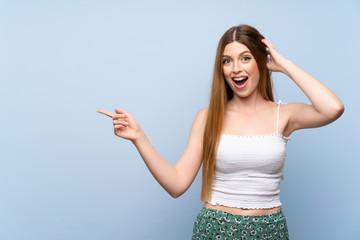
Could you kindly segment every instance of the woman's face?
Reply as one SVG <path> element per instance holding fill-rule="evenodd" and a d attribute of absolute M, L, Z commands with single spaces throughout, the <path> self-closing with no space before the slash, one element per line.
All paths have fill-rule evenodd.
<path fill-rule="evenodd" d="M 258 93 L 258 88 L 259 80 L 260 76 L 257 64 L 253 56 L 248 48 L 243 44 L 235 41 L 226 45 L 223 54 L 223 73 L 226 81 L 231 88 L 234 94 L 234 97 L 237 96 L 244 98 L 249 96 L 254 93 Z"/>

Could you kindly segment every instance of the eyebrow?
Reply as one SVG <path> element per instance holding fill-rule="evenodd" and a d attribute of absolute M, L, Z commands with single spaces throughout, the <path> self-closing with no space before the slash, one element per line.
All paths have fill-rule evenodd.
<path fill-rule="evenodd" d="M 246 53 L 250 53 L 251 55 L 251 52 L 246 50 L 244 51 L 239 54 L 240 56 Z M 227 55 L 223 55 L 222 57 L 224 58 L 225 57 L 231 57 Z"/>

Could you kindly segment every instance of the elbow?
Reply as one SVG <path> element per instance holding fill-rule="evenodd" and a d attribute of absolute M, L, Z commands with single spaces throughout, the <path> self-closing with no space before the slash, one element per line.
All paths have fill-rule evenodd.
<path fill-rule="evenodd" d="M 339 108 L 339 117 L 344 113 L 345 109 L 345 107 L 343 103 L 342 102 Z"/>
<path fill-rule="evenodd" d="M 185 193 L 187 191 L 188 187 L 185 186 L 180 184 L 177 184 L 174 188 L 168 191 L 169 195 L 175 199 L 179 197 Z"/>
<path fill-rule="evenodd" d="M 324 121 L 322 125 L 319 126 L 321 126 L 329 124 L 335 121 L 336 120 L 343 114 L 344 110 L 344 106 L 341 101 L 340 103 L 337 104 L 332 106 L 328 109 L 326 113 L 323 113 L 322 118 L 323 116 L 323 121 Z"/>
<path fill-rule="evenodd" d="M 170 185 L 171 187 L 167 189 L 168 194 L 175 199 L 179 197 L 185 193 L 189 187 L 190 185 L 186 183 L 187 182 L 183 179 L 177 179 L 177 181 L 173 181 Z"/>
<path fill-rule="evenodd" d="M 332 109 L 328 111 L 329 112 L 325 115 L 327 124 L 334 122 L 336 120 L 343 114 L 344 110 L 344 106 L 340 101 L 340 103 L 332 107 Z"/>
<path fill-rule="evenodd" d="M 333 110 L 332 118 L 334 121 L 340 117 L 344 112 L 345 108 L 343 103 L 341 102 L 335 106 Z"/>
<path fill-rule="evenodd" d="M 169 192 L 170 196 L 174 198 L 175 199 L 179 197 L 183 194 L 183 192 L 177 191 L 175 192 Z"/>
<path fill-rule="evenodd" d="M 173 197 L 175 199 L 181 196 L 183 194 L 178 194 L 174 193 L 176 194 L 172 193 L 174 194 L 170 194 L 172 198 Z"/>

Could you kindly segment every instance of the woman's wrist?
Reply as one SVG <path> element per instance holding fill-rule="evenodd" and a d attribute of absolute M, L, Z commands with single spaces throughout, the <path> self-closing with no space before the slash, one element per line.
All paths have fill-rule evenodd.
<path fill-rule="evenodd" d="M 282 68 L 281 72 L 291 78 L 291 71 L 294 65 L 294 64 L 291 60 L 287 59 L 285 60 L 284 61 L 281 66 L 281 70 Z"/>
<path fill-rule="evenodd" d="M 141 128 L 139 131 L 138 129 L 135 139 L 131 140 L 132 142 L 135 146 L 141 142 L 145 139 L 146 139 L 146 137 L 145 133 Z"/>

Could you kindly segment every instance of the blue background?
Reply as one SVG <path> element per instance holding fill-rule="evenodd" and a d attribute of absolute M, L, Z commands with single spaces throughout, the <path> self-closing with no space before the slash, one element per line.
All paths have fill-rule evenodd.
<path fill-rule="evenodd" d="M 152 177 L 134 146 L 128 141 L 115 137 L 110 119 L 95 112 L 99 108 L 112 111 L 117 107 L 126 110 L 136 118 L 154 146 L 167 161 L 174 165 L 184 151 L 192 122 L 198 110 L 207 106 L 216 47 L 221 36 L 230 27 L 243 23 L 252 25 L 274 44 L 278 51 L 333 90 L 345 103 L 345 112 L 341 118 L 329 126 L 295 132 L 291 136 L 284 172 L 285 181 L 281 181 L 281 199 L 287 220 L 291 239 L 360 239 L 360 203 L 359 105 L 360 3 L 356 1 L 188 1 L 2 1 L 0 5 L 0 103 L 1 107 L 0 142 L 0 239 L 22 240 L 63 239 L 190 239 L 194 220 L 202 205 L 200 201 L 201 173 L 196 179 L 190 189 L 178 199 L 171 198 Z M 287 102 L 310 102 L 292 80 L 281 74 L 273 74 L 277 99 Z"/>

